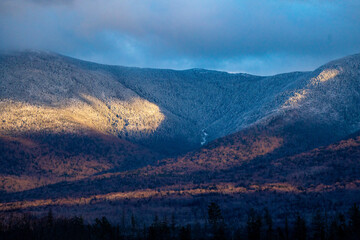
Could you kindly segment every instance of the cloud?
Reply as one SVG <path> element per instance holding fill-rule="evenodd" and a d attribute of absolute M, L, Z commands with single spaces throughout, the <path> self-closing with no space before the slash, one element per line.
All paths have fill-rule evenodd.
<path fill-rule="evenodd" d="M 0 7 L 0 44 L 2 49 L 13 49 L 32 48 L 50 50 L 80 58 L 114 64 L 154 67 L 180 68 L 198 67 L 266 74 L 271 74 L 283 71 L 312 69 L 333 58 L 359 52 L 360 48 L 360 20 L 358 16 L 360 5 L 357 1 L 275 0 L 242 1 L 230 0 L 219 1 L 211 0 L 175 0 L 171 1 L 159 0 L 140 1 L 140 0 L 107 1 L 93 0 L 55 0 L 51 1 L 39 0 L 3 0 Z"/>
<path fill-rule="evenodd" d="M 30 0 L 33 2 L 39 4 L 47 5 L 52 4 L 68 4 L 73 2 L 75 0 Z"/>

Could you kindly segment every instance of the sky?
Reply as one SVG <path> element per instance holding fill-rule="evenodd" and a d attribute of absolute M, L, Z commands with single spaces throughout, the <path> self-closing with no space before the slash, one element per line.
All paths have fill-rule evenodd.
<path fill-rule="evenodd" d="M 0 0 L 0 51 L 37 50 L 50 51 L 85 60 L 107 64 L 142 67 L 179 69 L 202 68 L 233 72 L 242 72 L 260 75 L 270 75 L 284 72 L 313 70 L 331 60 L 351 54 L 360 53 L 360 0 L 174 0 Z"/>

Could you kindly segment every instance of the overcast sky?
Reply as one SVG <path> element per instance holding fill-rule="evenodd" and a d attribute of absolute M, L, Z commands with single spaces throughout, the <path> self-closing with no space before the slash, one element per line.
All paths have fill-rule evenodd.
<path fill-rule="evenodd" d="M 82 59 L 103 63 L 130 66 L 179 69 L 202 68 L 266 75 L 297 70 L 312 70 L 332 59 L 360 52 L 360 0 L 217 0 L 54 0 L 0 0 L 0 51 L 30 49 L 47 50 Z"/>

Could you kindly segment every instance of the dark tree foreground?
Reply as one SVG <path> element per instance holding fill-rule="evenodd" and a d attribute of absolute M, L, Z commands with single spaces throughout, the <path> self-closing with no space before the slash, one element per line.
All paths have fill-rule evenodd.
<path fill-rule="evenodd" d="M 246 214 L 239 213 L 239 216 L 243 215 L 247 217 L 244 222 L 238 221 L 238 225 L 229 225 L 223 217 L 220 204 L 213 202 L 207 206 L 207 215 L 203 222 L 181 225 L 176 222 L 177 217 L 174 213 L 170 218 L 155 216 L 152 223 L 148 225 L 141 225 L 141 216 L 130 215 L 128 220 L 124 215 L 124 221 L 119 225 L 114 224 L 105 217 L 97 218 L 91 223 L 85 223 L 82 217 L 73 217 L 69 218 L 57 217 L 55 213 L 50 210 L 46 216 L 38 217 L 28 214 L 8 213 L 0 217 L 0 240 L 48 239 L 55 240 L 80 240 L 84 239 L 97 240 L 116 240 L 120 239 L 143 240 L 194 240 L 198 239 L 209 240 L 236 240 L 240 239 L 257 240 L 288 240 L 292 239 L 299 240 L 360 240 L 360 210 L 357 204 L 352 205 L 347 212 L 331 214 L 317 210 L 310 216 L 304 216 L 298 213 L 293 216 L 285 214 L 282 222 L 274 222 L 270 212 L 266 207 L 262 212 L 251 208 Z"/>

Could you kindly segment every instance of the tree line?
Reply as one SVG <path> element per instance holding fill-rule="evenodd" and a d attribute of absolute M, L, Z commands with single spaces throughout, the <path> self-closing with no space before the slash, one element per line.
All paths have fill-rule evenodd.
<path fill-rule="evenodd" d="M 0 219 L 0 239 L 7 240 L 27 239 L 78 240 L 86 239 L 95 240 L 120 240 L 124 239 L 137 240 L 195 240 L 199 239 L 208 240 L 236 240 L 240 239 L 249 240 L 340 240 L 360 240 L 360 210 L 357 204 L 352 205 L 347 212 L 330 215 L 317 210 L 312 216 L 306 217 L 299 213 L 290 218 L 285 215 L 282 222 L 274 222 L 270 211 L 266 208 L 261 211 L 250 209 L 247 213 L 247 220 L 243 225 L 236 227 L 230 227 L 226 222 L 222 214 L 221 208 L 218 203 L 212 202 L 207 206 L 207 220 L 203 223 L 181 225 L 177 223 L 174 215 L 168 220 L 165 216 L 162 220 L 158 216 L 154 216 L 153 222 L 149 225 L 140 226 L 138 219 L 132 214 L 129 223 L 115 224 L 110 223 L 106 217 L 96 218 L 94 222 L 90 223 L 85 223 L 83 217 L 54 217 L 53 213 L 50 209 L 46 216 L 42 217 L 37 217 L 30 214 L 14 215 L 8 214 Z"/>

